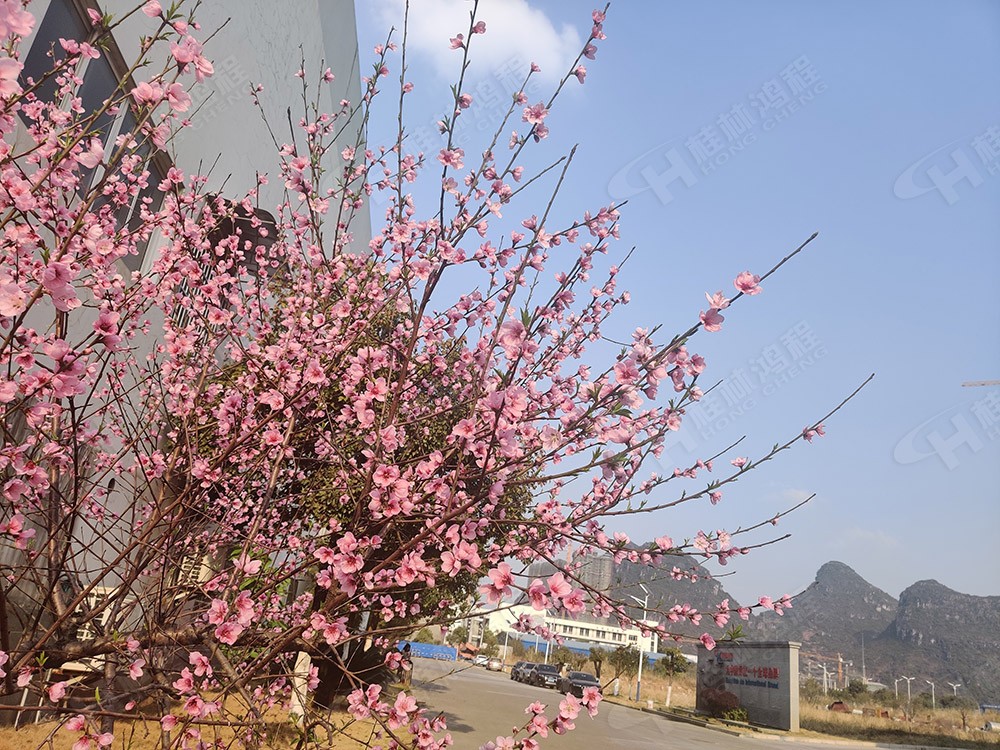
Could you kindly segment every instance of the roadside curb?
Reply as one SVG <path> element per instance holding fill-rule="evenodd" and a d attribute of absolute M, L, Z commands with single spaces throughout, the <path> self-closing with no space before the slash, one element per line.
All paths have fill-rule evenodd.
<path fill-rule="evenodd" d="M 874 748 L 882 750 L 956 750 L 953 748 L 931 745 L 918 745 L 883 743 L 872 741 L 829 738 L 804 737 L 757 731 L 744 732 L 712 724 L 694 717 L 658 709 L 652 709 L 615 702 L 609 702 L 609 705 L 618 706 L 662 717 L 668 720 L 689 724 L 732 736 L 761 740 L 771 740 L 792 743 L 803 743 Z"/>

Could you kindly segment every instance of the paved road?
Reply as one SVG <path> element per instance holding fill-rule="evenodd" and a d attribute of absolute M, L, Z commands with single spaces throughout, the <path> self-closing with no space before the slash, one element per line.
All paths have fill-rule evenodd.
<path fill-rule="evenodd" d="M 414 694 L 432 713 L 444 712 L 457 750 L 473 750 L 496 736 L 510 734 L 515 724 L 524 724 L 524 707 L 537 699 L 551 707 L 546 715 L 555 716 L 560 696 L 554 691 L 510 681 L 508 674 L 489 672 L 480 667 L 468 667 L 466 662 L 455 663 L 418 659 L 414 663 Z M 598 716 L 592 720 L 584 711 L 576 721 L 576 729 L 565 736 L 551 736 L 541 744 L 545 748 L 583 750 L 639 750 L 645 748 L 722 748 L 726 750 L 804 750 L 808 748 L 832 749 L 830 744 L 798 741 L 794 743 L 778 739 L 739 737 L 675 721 L 605 702 Z"/>

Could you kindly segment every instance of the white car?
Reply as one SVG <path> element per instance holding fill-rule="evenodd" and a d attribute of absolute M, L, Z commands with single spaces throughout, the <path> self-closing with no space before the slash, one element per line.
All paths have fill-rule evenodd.
<path fill-rule="evenodd" d="M 479 655 L 474 658 L 473 663 L 476 666 L 487 666 L 489 659 L 485 655 Z"/>

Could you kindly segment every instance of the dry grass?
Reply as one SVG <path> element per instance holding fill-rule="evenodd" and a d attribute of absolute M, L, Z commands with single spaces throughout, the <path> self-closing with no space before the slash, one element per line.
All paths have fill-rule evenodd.
<path fill-rule="evenodd" d="M 899 711 L 892 712 L 889 719 L 827 711 L 825 706 L 812 705 L 803 700 L 800 705 L 800 722 L 803 736 L 835 737 L 884 743 L 998 750 L 1000 746 L 1000 733 L 978 731 L 988 721 L 1000 721 L 996 714 L 983 716 L 977 712 L 967 713 L 968 731 L 962 729 L 962 719 L 959 711 L 943 709 L 921 712 L 907 722 Z M 645 707 L 651 698 L 656 708 L 664 707 L 668 681 L 665 677 L 643 675 L 642 700 L 640 704 L 633 700 L 635 692 L 635 682 L 622 678 L 618 698 L 612 697 L 610 686 L 605 691 L 606 699 L 619 704 Z M 674 677 L 670 703 L 673 708 L 693 709 L 695 705 L 695 676 L 692 672 Z"/>
<path fill-rule="evenodd" d="M 264 724 L 257 727 L 252 741 L 247 741 L 241 727 L 222 724 L 204 724 L 199 726 L 203 740 L 207 743 L 217 743 L 224 748 L 265 748 L 269 750 L 292 750 L 296 748 L 332 750 L 361 750 L 370 746 L 375 724 L 369 721 L 355 721 L 344 711 L 333 711 L 328 718 L 328 725 L 336 730 L 316 729 L 311 742 L 303 743 L 300 732 L 290 723 L 287 712 L 275 709 L 264 715 Z M 70 750 L 80 735 L 60 728 L 60 722 L 49 721 L 36 724 L 29 724 L 18 728 L 0 727 L 0 750 Z M 117 720 L 115 724 L 115 740 L 110 750 L 162 750 L 160 723 L 156 720 L 138 720 Z M 180 725 L 171 735 L 171 748 L 178 747 Z M 178 710 L 174 710 L 175 716 L 183 713 Z M 239 715 L 238 711 L 229 715 Z"/>
<path fill-rule="evenodd" d="M 971 727 L 982 727 L 988 720 L 996 721 L 998 717 L 971 712 L 967 717 L 970 730 L 963 730 L 961 716 L 958 711 L 941 709 L 919 713 L 909 722 L 898 712 L 890 712 L 890 718 L 882 718 L 829 711 L 824 707 L 812 705 L 803 702 L 800 707 L 800 724 L 804 731 L 853 739 L 887 743 L 969 748 L 1000 748 L 1000 734 L 980 731 Z"/>
<path fill-rule="evenodd" d="M 606 699 L 626 705 L 646 706 L 648 700 L 652 700 L 657 708 L 664 707 L 669 685 L 672 685 L 670 706 L 693 709 L 695 705 L 695 677 L 693 672 L 675 676 L 671 679 L 657 675 L 643 674 L 641 700 L 638 704 L 635 700 L 635 679 L 621 678 L 619 696 L 614 699 L 610 683 L 603 690 Z M 608 681 L 608 675 L 602 675 L 602 684 Z"/>

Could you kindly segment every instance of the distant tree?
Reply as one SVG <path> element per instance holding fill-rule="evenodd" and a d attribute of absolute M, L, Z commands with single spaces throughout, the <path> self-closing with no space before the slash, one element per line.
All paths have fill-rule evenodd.
<path fill-rule="evenodd" d="M 564 663 L 568 665 L 570 669 L 577 670 L 582 669 L 589 659 L 585 656 L 573 651 L 566 646 L 560 645 L 554 648 L 550 654 L 551 663 L 560 664 Z"/>
<path fill-rule="evenodd" d="M 815 678 L 809 678 L 800 684 L 800 697 L 810 701 L 816 701 L 823 695 L 822 688 L 819 683 Z"/>
<path fill-rule="evenodd" d="M 948 695 L 943 695 L 939 703 L 942 707 L 958 711 L 962 720 L 962 726 L 963 730 L 968 730 L 968 716 L 979 709 L 976 701 L 966 696 Z"/>
<path fill-rule="evenodd" d="M 423 643 L 436 643 L 437 639 L 431 630 L 427 627 L 423 627 L 412 636 L 412 640 Z"/>
<path fill-rule="evenodd" d="M 593 664 L 595 675 L 600 678 L 603 664 L 607 661 L 608 655 L 607 651 L 599 646 L 590 648 L 589 660 Z"/>
<path fill-rule="evenodd" d="M 610 653 L 607 661 L 614 671 L 614 677 L 617 678 L 623 675 L 630 678 L 636 674 L 638 669 L 639 653 L 635 647 L 631 646 L 620 646 Z"/>
<path fill-rule="evenodd" d="M 448 633 L 447 641 L 454 645 L 459 645 L 465 643 L 468 638 L 468 627 L 461 625 L 451 628 Z"/>
<path fill-rule="evenodd" d="M 855 698 L 866 696 L 868 692 L 867 686 L 863 679 L 851 679 L 846 690 L 849 695 Z"/>
<path fill-rule="evenodd" d="M 480 654 L 489 657 L 493 657 L 499 655 L 499 640 L 497 634 L 488 628 L 485 628 L 483 632 L 480 650 Z"/>
<path fill-rule="evenodd" d="M 681 674 L 687 671 L 689 663 L 678 648 L 667 648 L 664 652 L 664 657 L 658 660 L 654 667 L 654 673 L 666 676 L 672 676 L 677 674 Z"/>

